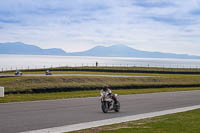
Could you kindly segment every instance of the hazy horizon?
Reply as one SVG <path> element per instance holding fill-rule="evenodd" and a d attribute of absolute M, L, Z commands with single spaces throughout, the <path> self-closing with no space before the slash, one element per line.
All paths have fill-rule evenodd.
<path fill-rule="evenodd" d="M 82 66 L 95 66 L 97 61 L 100 67 L 101 66 L 121 66 L 128 67 L 126 66 L 151 67 L 158 67 L 179 68 L 200 68 L 199 60 L 195 59 L 177 59 L 157 58 L 143 58 L 123 57 L 107 57 L 77 56 L 65 56 L 45 55 L 12 55 L 14 54 L 6 55 L 0 54 L 0 61 L 1 63 L 0 70 L 4 69 L 5 70 L 26 69 L 32 69 L 45 68 L 52 67 L 69 66 L 73 67 Z"/>

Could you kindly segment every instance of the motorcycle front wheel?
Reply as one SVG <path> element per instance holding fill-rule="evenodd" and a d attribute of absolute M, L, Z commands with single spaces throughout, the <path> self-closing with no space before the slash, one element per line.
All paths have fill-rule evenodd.
<path fill-rule="evenodd" d="M 119 112 L 120 110 L 120 102 L 118 100 L 115 104 L 115 110 L 114 108 L 115 112 Z"/>
<path fill-rule="evenodd" d="M 108 108 L 106 102 L 102 102 L 102 103 L 101 107 L 103 112 L 106 113 L 108 112 Z"/>

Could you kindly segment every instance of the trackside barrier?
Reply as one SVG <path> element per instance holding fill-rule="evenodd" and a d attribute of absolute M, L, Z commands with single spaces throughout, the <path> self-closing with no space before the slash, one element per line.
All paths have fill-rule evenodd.
<path fill-rule="evenodd" d="M 0 97 L 4 97 L 4 87 L 0 87 Z"/>

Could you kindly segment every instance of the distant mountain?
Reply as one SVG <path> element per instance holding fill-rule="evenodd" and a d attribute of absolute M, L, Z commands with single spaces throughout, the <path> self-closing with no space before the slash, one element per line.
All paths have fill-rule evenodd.
<path fill-rule="evenodd" d="M 34 45 L 30 45 L 19 42 L 11 42 L 7 43 L 0 43 L 0 54 L 14 54 L 33 55 L 53 55 L 72 56 L 89 56 L 108 57 L 128 57 L 147 58 L 171 58 L 190 59 L 200 59 L 200 56 L 195 56 L 184 54 L 165 53 L 157 52 L 153 52 L 143 51 L 128 47 L 129 46 L 123 45 L 114 45 L 109 47 L 99 46 L 93 48 L 86 51 L 80 52 L 66 53 L 64 50 L 56 48 L 47 49 L 43 49 Z"/>
<path fill-rule="evenodd" d="M 146 58 L 174 58 L 191 59 L 200 59 L 200 56 L 195 56 L 184 54 L 165 53 L 157 52 L 153 52 L 143 51 L 128 47 L 129 46 L 123 45 L 114 45 L 109 47 L 99 46 L 95 47 L 86 51 L 73 53 L 70 53 L 71 56 L 92 56 L 109 57 L 129 57 Z"/>
<path fill-rule="evenodd" d="M 0 54 L 15 54 L 32 55 L 66 55 L 66 52 L 64 50 L 56 48 L 47 49 L 43 49 L 39 47 L 32 45 L 25 44 L 20 42 L 9 42 L 7 43 L 0 43 Z"/>

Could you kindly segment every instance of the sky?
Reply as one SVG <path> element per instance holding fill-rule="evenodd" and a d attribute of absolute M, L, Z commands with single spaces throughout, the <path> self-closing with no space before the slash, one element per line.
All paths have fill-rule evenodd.
<path fill-rule="evenodd" d="M 109 46 L 117 44 L 123 44 L 136 49 L 148 51 L 157 51 L 171 53 L 184 53 L 194 55 L 200 55 L 200 0 L 9 0 L 3 1 L 0 2 L 0 42 L 23 42 L 27 44 L 33 44 L 42 48 L 61 48 L 67 52 L 83 51 L 99 45 L 104 46 Z"/>

